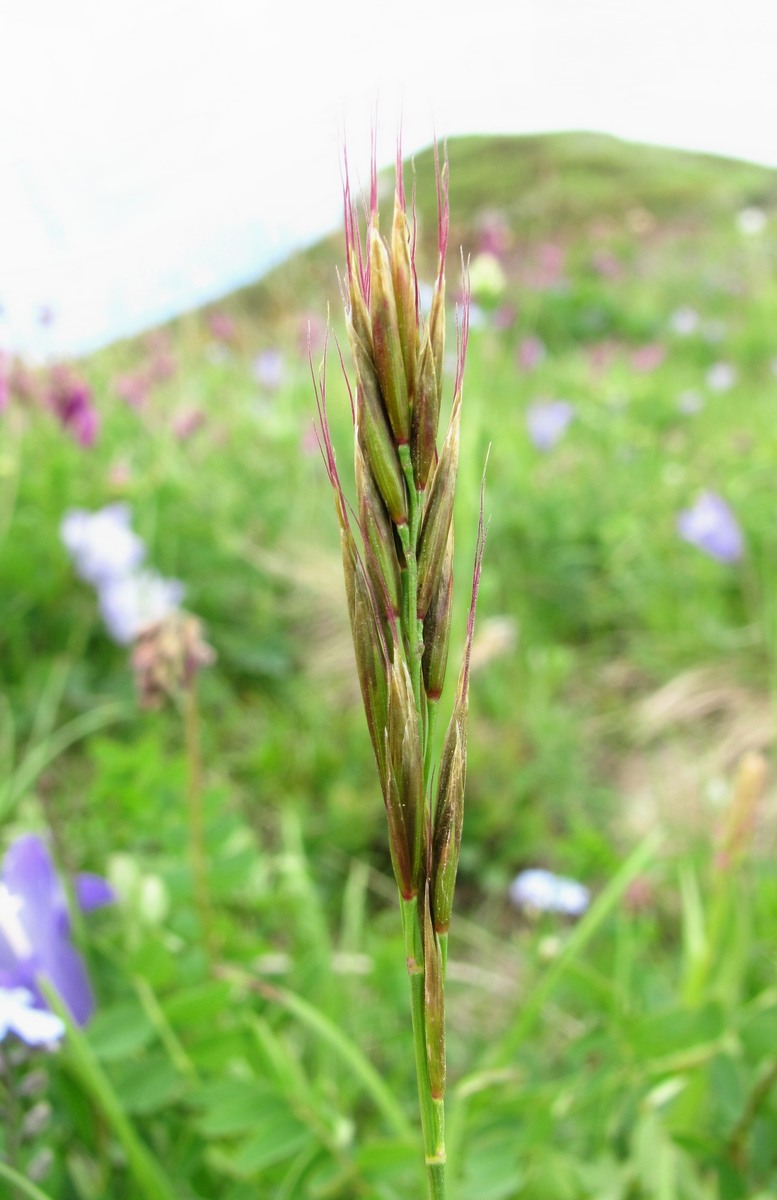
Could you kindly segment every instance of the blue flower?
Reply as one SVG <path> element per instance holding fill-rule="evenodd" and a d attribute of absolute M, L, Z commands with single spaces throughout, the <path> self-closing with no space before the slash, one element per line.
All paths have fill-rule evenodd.
<path fill-rule="evenodd" d="M 143 570 L 107 581 L 99 590 L 99 602 L 102 615 L 108 633 L 119 645 L 130 645 L 142 631 L 167 617 L 178 610 L 184 594 L 184 587 L 180 581 L 163 578 L 155 572 Z"/>
<path fill-rule="evenodd" d="M 145 555 L 145 548 L 142 540 L 130 529 L 130 512 L 128 506 L 117 502 L 92 513 L 78 509 L 69 511 L 63 519 L 60 528 L 61 540 L 73 559 L 77 574 L 84 581 L 98 588 L 109 580 L 126 575 L 138 567 Z"/>
<path fill-rule="evenodd" d="M 31 1006 L 46 1012 L 46 1002 L 39 983 L 43 979 L 54 988 L 78 1023 L 84 1024 L 93 1012 L 94 1001 L 84 962 L 71 941 L 71 923 L 65 891 L 46 846 L 37 835 L 23 835 L 14 841 L 7 852 L 0 877 L 0 982 L 4 1008 L 0 1005 L 0 1028 L 5 1018 L 6 1027 L 18 1032 L 27 1019 L 21 1014 Z M 76 895 L 86 911 L 113 901 L 114 895 L 106 882 L 93 875 L 84 875 L 76 881 Z"/>
<path fill-rule="evenodd" d="M 62 541 L 72 557 L 78 576 L 97 590 L 100 609 L 109 635 L 120 645 L 130 645 L 144 629 L 177 611 L 185 592 L 181 582 L 164 578 L 154 571 L 140 568 L 146 553 L 144 542 L 130 528 L 130 510 L 125 504 L 112 504 L 92 513 L 82 510 L 72 510 L 63 517 L 60 529 Z"/>
<path fill-rule="evenodd" d="M 533 404 L 528 408 L 526 417 L 529 436 L 538 450 L 545 451 L 552 449 L 563 435 L 574 416 L 574 410 L 570 404 L 562 400 L 542 400 Z"/>
<path fill-rule="evenodd" d="M 574 880 L 560 877 L 544 869 L 537 868 L 523 871 L 513 880 L 509 890 L 510 899 L 516 906 L 541 912 L 558 913 L 570 916 L 581 916 L 590 905 L 590 893 L 588 888 Z"/>
<path fill-rule="evenodd" d="M 703 493 L 692 507 L 681 512 L 677 521 L 678 534 L 686 541 L 696 546 L 712 558 L 724 563 L 735 563 L 741 559 L 743 552 L 743 540 L 741 531 L 733 513 L 723 498 L 715 493 L 707 491 Z"/>

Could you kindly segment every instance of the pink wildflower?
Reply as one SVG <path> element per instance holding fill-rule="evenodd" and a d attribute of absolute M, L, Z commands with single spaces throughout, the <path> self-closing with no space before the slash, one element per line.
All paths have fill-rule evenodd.
<path fill-rule="evenodd" d="M 236 325 L 232 316 L 223 311 L 216 311 L 208 315 L 207 321 L 208 327 L 211 334 L 217 341 L 229 344 L 234 343 L 236 332 Z"/>
<path fill-rule="evenodd" d="M 530 285 L 537 289 L 549 289 L 558 287 L 564 283 L 565 265 L 565 252 L 563 247 L 557 243 L 551 242 L 542 242 L 538 248 L 534 265 L 530 274 Z"/>
<path fill-rule="evenodd" d="M 135 372 L 120 376 L 115 380 L 114 387 L 117 394 L 132 408 L 139 409 L 144 406 L 148 398 L 150 382 L 146 373 L 140 372 Z"/>
<path fill-rule="evenodd" d="M 178 410 L 173 416 L 171 426 L 174 436 L 181 442 L 188 440 L 204 423 L 205 416 L 202 410 L 190 407 Z"/>
<path fill-rule="evenodd" d="M 649 373 L 660 367 L 666 356 L 666 350 L 664 346 L 658 343 L 652 343 L 641 347 L 632 352 L 630 360 L 632 369 L 639 373 Z"/>
<path fill-rule="evenodd" d="M 546 356 L 546 346 L 537 336 L 531 335 L 524 338 L 519 344 L 517 356 L 517 361 L 519 368 L 525 371 L 532 371 Z"/>

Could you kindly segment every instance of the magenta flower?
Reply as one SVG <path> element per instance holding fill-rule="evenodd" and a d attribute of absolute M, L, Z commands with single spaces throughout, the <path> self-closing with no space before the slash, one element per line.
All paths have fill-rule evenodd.
<path fill-rule="evenodd" d="M 524 338 L 519 345 L 517 355 L 517 363 L 520 369 L 527 371 L 534 369 L 546 356 L 546 349 L 544 344 L 538 337 L 531 335 Z"/>
<path fill-rule="evenodd" d="M 85 448 L 90 448 L 95 442 L 99 428 L 99 416 L 94 406 L 92 391 L 86 383 L 75 376 L 68 368 L 60 367 L 52 371 L 50 383 L 49 404 L 63 427 L 78 444 Z"/>
<path fill-rule="evenodd" d="M 54 988 L 79 1024 L 86 1023 L 94 1010 L 94 999 L 84 963 L 71 941 L 71 921 L 65 891 L 46 846 L 37 835 L 22 835 L 8 849 L 0 876 L 0 988 L 5 990 L 5 1020 L 8 1027 L 25 1038 L 23 1017 L 18 1010 L 31 1007 L 19 990 L 30 995 L 34 1009 L 46 1011 L 47 1006 L 40 984 L 43 979 Z M 85 912 L 110 903 L 116 898 L 108 884 L 97 875 L 80 876 L 76 886 L 79 905 Z"/>
<path fill-rule="evenodd" d="M 692 507 L 681 512 L 677 521 L 678 534 L 686 541 L 696 546 L 709 556 L 723 563 L 735 563 L 741 559 L 743 552 L 743 540 L 741 531 L 733 513 L 721 496 L 712 492 L 704 492 Z"/>
<path fill-rule="evenodd" d="M 536 448 L 542 451 L 548 451 L 553 448 L 563 435 L 574 416 L 574 410 L 568 402 L 561 400 L 540 400 L 530 406 L 527 411 L 526 418 L 529 436 Z"/>

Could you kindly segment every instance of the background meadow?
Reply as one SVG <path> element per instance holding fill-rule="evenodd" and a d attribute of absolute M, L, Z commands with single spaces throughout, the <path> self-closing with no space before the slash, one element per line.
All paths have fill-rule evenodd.
<path fill-rule="evenodd" d="M 451 140 L 449 295 L 457 292 L 461 250 L 469 258 L 473 299 L 456 512 L 459 645 L 463 641 L 483 463 L 489 531 L 478 613 L 464 838 L 449 959 L 449 1152 L 456 1200 L 755 1200 L 777 1195 L 777 880 L 771 756 L 777 615 L 777 174 L 765 168 L 583 135 Z M 314 434 L 312 370 L 322 361 L 328 312 L 327 402 L 346 477 L 351 416 L 339 362 L 341 235 L 335 235 L 221 302 L 81 361 L 38 368 L 5 357 L 0 374 L 0 804 L 3 849 L 29 831 L 43 835 L 67 881 L 84 870 L 108 877 L 117 901 L 73 924 L 95 990 L 95 1015 L 51 1054 L 3 1041 L 3 1159 L 30 1182 L 4 1194 L 61 1200 L 397 1198 L 421 1193 L 404 956 L 380 797 L 355 678 L 330 490 Z M 181 703 L 141 706 L 127 648 L 110 638 L 94 587 L 79 577 L 61 535 L 65 514 L 123 503 L 150 570 L 179 583 L 213 653 Z M 514 903 L 509 886 L 519 871 L 541 866 L 590 888 L 591 905 L 580 919 Z M 416 156 L 419 263 L 433 281 L 437 215 L 432 155 Z"/>

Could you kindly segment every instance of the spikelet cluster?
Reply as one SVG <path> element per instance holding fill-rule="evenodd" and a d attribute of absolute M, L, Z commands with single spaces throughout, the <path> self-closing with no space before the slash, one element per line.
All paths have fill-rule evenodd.
<path fill-rule="evenodd" d="M 432 732 L 447 668 L 453 593 L 453 507 L 458 463 L 464 363 L 467 345 L 469 306 L 467 288 L 456 324 L 456 366 L 448 426 L 440 433 L 446 329 L 445 270 L 449 225 L 447 166 L 436 158 L 438 207 L 438 266 L 428 315 L 421 314 L 415 255 L 416 223 L 407 206 L 401 157 L 398 152 L 391 231 L 387 238 L 380 233 L 375 162 L 362 230 L 345 175 L 346 270 L 342 285 L 347 330 L 355 372 L 355 387 L 349 386 L 354 423 L 356 503 L 351 508 L 341 486 L 327 421 L 324 370 L 316 384 L 321 446 L 334 492 L 341 535 L 346 591 L 360 685 L 386 811 L 391 857 L 399 890 L 405 901 L 417 898 L 424 958 L 428 1040 L 442 1039 L 442 968 L 438 940 L 449 928 L 461 836 L 466 757 L 469 658 L 484 537 L 481 513 L 465 651 L 451 717 L 438 764 L 432 760 Z M 429 1046 L 433 1091 L 442 1094 L 445 1054 Z"/>

